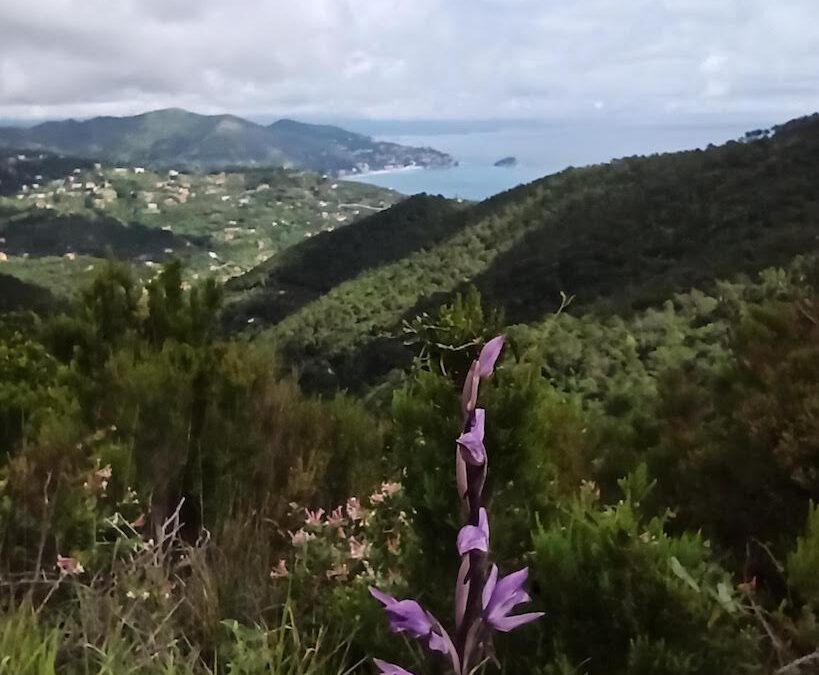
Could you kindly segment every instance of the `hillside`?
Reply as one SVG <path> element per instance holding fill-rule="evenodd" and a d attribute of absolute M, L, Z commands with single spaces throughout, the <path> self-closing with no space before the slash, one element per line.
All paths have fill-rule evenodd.
<path fill-rule="evenodd" d="M 264 325 L 266 307 L 276 307 L 278 290 L 264 298 L 263 286 L 250 294 L 245 315 L 296 362 L 335 372 L 343 384 L 377 376 L 407 353 L 396 337 L 404 320 L 440 302 L 468 284 L 476 285 L 489 305 L 505 310 L 509 321 L 535 322 L 559 307 L 561 291 L 575 297 L 570 311 L 627 312 L 661 302 L 677 292 L 789 262 L 796 255 L 818 250 L 819 223 L 819 115 L 777 126 L 774 136 L 704 150 L 622 159 L 608 164 L 564 171 L 515 189 L 468 209 L 451 236 L 394 262 L 376 263 L 353 279 L 342 280 L 329 271 L 326 280 L 311 280 L 311 286 L 332 289 L 275 325 Z M 373 220 L 365 220 L 343 234 L 365 240 Z M 232 306 L 234 320 L 241 312 L 244 292 L 238 283 Z M 393 213 L 399 223 L 403 216 L 399 209 L 379 215 L 380 228 Z M 334 242 L 324 238 L 313 245 L 329 247 L 323 255 L 330 257 Z"/>
<path fill-rule="evenodd" d="M 44 285 L 61 294 L 69 292 L 108 254 L 137 265 L 142 274 L 153 275 L 162 261 L 175 256 L 185 262 L 188 282 L 207 275 L 222 281 L 245 272 L 281 250 L 321 232 L 333 230 L 399 202 L 401 196 L 391 191 L 358 183 L 322 179 L 318 174 L 282 169 L 255 169 L 207 174 L 157 173 L 138 167 L 112 167 L 89 163 L 73 164 L 69 158 L 5 155 L 0 151 L 0 167 L 8 166 L 18 189 L 0 198 L 0 271 Z"/>
<path fill-rule="evenodd" d="M 366 136 L 345 131 L 336 127 L 306 124 L 283 120 L 268 127 L 231 115 L 201 115 L 178 109 L 165 109 L 128 117 L 99 117 L 83 121 L 69 120 L 48 122 L 29 128 L 0 128 L 0 146 L 26 148 L 101 160 L 117 164 L 167 168 L 214 169 L 235 166 L 274 166 L 295 167 L 333 174 L 406 165 L 437 166 L 452 163 L 450 156 L 430 149 L 413 148 L 374 141 Z"/>

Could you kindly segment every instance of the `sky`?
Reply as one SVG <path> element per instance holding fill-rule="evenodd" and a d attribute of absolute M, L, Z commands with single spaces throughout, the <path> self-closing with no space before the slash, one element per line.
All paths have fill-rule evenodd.
<path fill-rule="evenodd" d="M 34 0 L 0 0 L 0 118 L 37 119 L 132 114 L 165 107 L 180 107 L 203 113 L 229 112 L 250 117 L 354 118 L 450 120 L 608 118 L 680 122 L 704 118 L 785 119 L 819 110 L 819 0 Z"/>

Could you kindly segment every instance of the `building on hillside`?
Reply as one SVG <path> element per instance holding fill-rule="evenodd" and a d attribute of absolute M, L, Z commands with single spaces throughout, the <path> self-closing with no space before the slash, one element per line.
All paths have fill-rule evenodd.
<path fill-rule="evenodd" d="M 134 173 L 137 174 L 144 174 L 145 172 L 145 168 L 141 167 L 134 167 Z"/>
<path fill-rule="evenodd" d="M 112 188 L 104 188 L 98 192 L 100 198 L 107 202 L 112 202 L 117 200 L 118 196 L 116 191 Z"/>

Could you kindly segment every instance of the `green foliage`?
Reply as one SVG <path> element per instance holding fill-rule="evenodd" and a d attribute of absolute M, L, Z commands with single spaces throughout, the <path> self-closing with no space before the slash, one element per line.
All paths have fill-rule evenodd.
<path fill-rule="evenodd" d="M 706 542 L 697 534 L 669 535 L 666 516 L 646 517 L 642 508 L 653 485 L 648 482 L 645 465 L 620 484 L 624 497 L 614 506 L 602 506 L 595 485 L 587 482 L 552 521 L 540 524 L 533 535 L 532 573 L 538 588 L 538 598 L 554 619 L 541 623 L 543 657 L 583 661 L 583 671 L 611 675 L 618 673 L 718 674 L 730 671 L 737 672 L 756 661 L 753 635 L 743 629 L 739 603 L 733 593 L 731 579 L 715 562 Z"/>
<path fill-rule="evenodd" d="M 747 544 L 754 539 L 772 544 L 782 554 L 802 524 L 792 516 L 803 509 L 808 499 L 818 499 L 817 464 L 819 436 L 816 411 L 819 400 L 817 361 L 817 326 L 811 299 L 788 302 L 774 301 L 751 307 L 737 328 L 732 343 L 735 359 L 719 371 L 710 373 L 695 368 L 668 373 L 660 383 L 659 420 L 659 443 L 651 452 L 651 461 L 662 484 L 666 503 L 677 508 L 684 525 L 703 528 L 741 557 L 745 557 Z"/>
<path fill-rule="evenodd" d="M 788 556 L 786 565 L 788 581 L 793 589 L 803 600 L 811 605 L 815 611 L 819 612 L 819 577 L 816 572 L 819 567 L 819 509 L 811 501 L 804 535 L 797 538 L 795 550 Z"/>

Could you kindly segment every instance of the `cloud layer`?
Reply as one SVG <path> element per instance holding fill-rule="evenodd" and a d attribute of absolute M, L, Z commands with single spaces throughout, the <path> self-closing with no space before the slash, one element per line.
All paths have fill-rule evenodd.
<path fill-rule="evenodd" d="M 126 114 L 175 105 L 203 112 L 344 117 L 485 119 L 612 115 L 645 119 L 683 119 L 705 114 L 778 119 L 819 109 L 819 4 L 814 0 L 474 0 L 39 0 L 3 0 L 0 4 L 0 116 L 27 118 Z"/>

